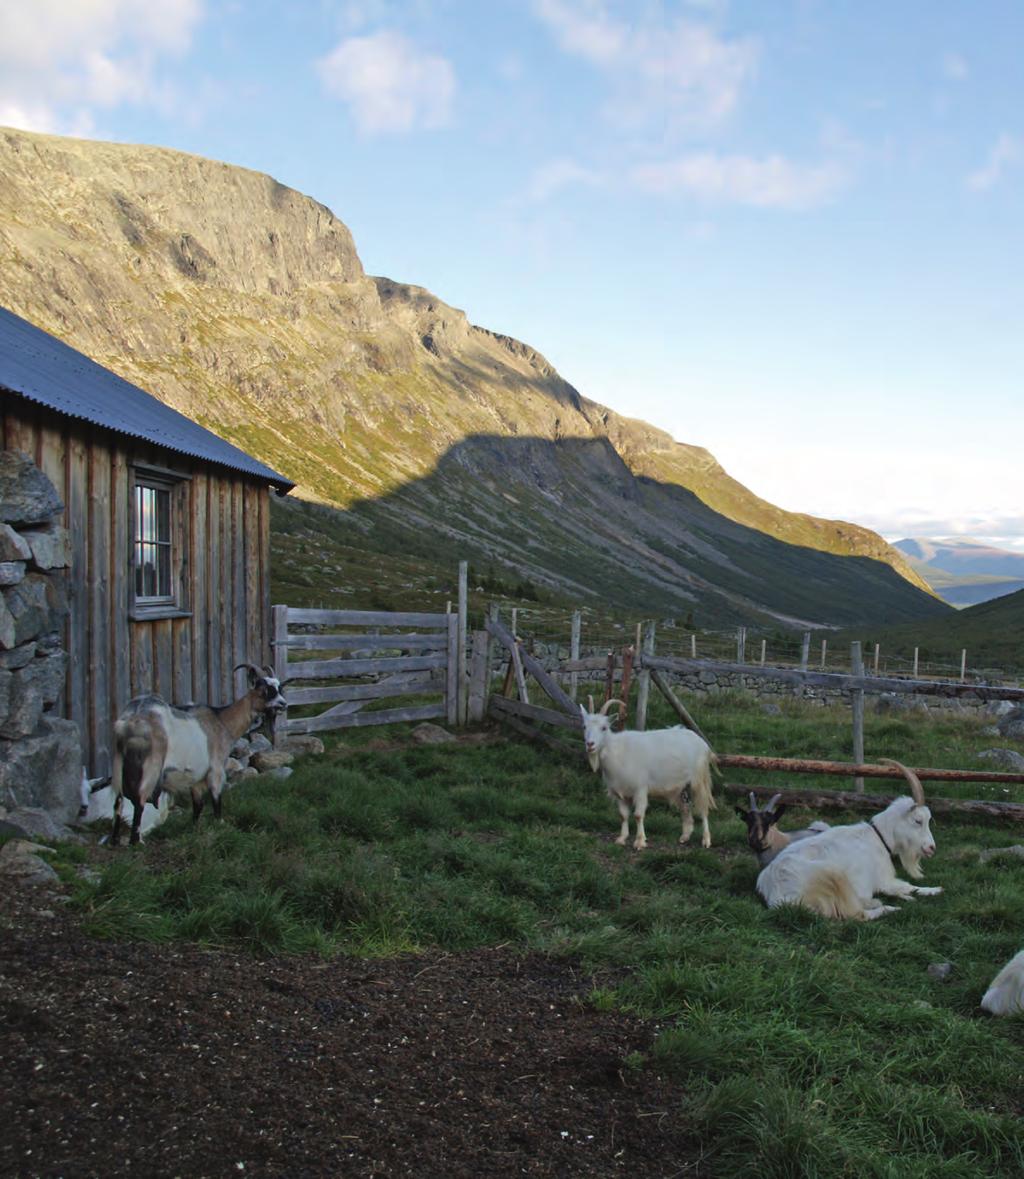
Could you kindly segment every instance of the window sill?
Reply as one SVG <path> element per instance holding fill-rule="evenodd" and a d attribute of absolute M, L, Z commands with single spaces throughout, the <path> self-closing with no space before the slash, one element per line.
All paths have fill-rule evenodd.
<path fill-rule="evenodd" d="M 148 607 L 134 606 L 129 611 L 129 618 L 133 621 L 155 621 L 159 620 L 191 618 L 193 616 L 191 611 L 183 610 L 173 606 L 162 606 Z"/>

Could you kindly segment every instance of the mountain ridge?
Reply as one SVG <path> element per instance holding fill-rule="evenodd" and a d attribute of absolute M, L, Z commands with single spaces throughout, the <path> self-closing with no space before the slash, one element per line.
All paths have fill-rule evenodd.
<path fill-rule="evenodd" d="M 607 556 L 632 562 L 629 516 L 643 500 L 652 541 L 669 550 L 678 592 L 665 585 L 661 599 L 700 603 L 710 619 L 762 617 L 792 625 L 814 621 L 787 607 L 808 597 L 777 586 L 759 593 L 756 580 L 773 581 L 772 561 L 797 561 L 803 578 L 819 578 L 823 588 L 817 622 L 827 626 L 870 611 L 912 617 L 942 610 L 900 555 L 867 528 L 782 511 L 757 497 L 725 472 L 710 453 L 587 399 L 528 344 L 471 323 L 466 315 L 423 288 L 364 273 L 350 231 L 327 207 L 263 174 L 163 148 L 101 143 L 0 129 L 0 245 L 8 262 L 0 272 L 0 301 L 296 480 L 302 495 L 343 511 L 365 537 L 367 504 L 398 503 L 409 485 L 459 506 L 431 475 L 443 469 L 446 488 L 484 497 L 495 526 L 472 532 L 480 555 L 499 560 L 512 523 L 503 514 L 510 488 L 529 499 L 539 531 L 561 536 L 558 519 L 584 510 L 566 500 L 567 491 L 601 501 L 606 518 L 592 523 Z M 540 580 L 556 579 L 561 551 L 538 542 L 518 556 Z M 747 554 L 715 515 L 762 537 Z M 535 439 L 509 465 L 498 452 L 512 440 Z M 686 574 L 699 562 L 730 572 L 724 581 Z M 862 558 L 883 566 L 857 591 Z M 453 454 L 475 471 L 475 483 L 462 481 Z M 785 550 L 795 546 L 817 555 L 799 559 Z M 635 572 L 627 566 L 624 582 L 638 584 Z"/>

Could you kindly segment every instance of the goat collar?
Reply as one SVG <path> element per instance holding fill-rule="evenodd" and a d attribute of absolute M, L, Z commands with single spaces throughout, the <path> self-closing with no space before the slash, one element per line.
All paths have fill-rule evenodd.
<path fill-rule="evenodd" d="M 893 851 L 882 834 L 877 827 L 874 826 L 873 820 L 868 820 L 868 824 L 878 837 L 882 843 L 890 857 L 894 855 Z"/>

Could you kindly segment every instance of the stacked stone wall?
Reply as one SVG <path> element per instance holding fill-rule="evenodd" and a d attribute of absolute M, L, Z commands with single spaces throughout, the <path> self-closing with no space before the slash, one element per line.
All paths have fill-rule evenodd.
<path fill-rule="evenodd" d="M 78 725 L 59 716 L 69 657 L 62 644 L 67 613 L 70 546 L 67 530 L 60 522 L 64 507 L 52 483 L 23 451 L 1 451 L 0 456 L 0 804 L 1 808 L 42 807 L 63 821 L 77 813 L 82 764 Z"/>

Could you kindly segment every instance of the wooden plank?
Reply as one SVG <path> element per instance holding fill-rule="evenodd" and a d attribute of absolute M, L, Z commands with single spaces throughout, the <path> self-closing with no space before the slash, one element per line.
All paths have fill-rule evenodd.
<path fill-rule="evenodd" d="M 180 618 L 171 620 L 171 639 L 173 663 L 172 698 L 175 704 L 194 703 L 192 694 L 191 619 Z"/>
<path fill-rule="evenodd" d="M 654 654 L 655 647 L 656 627 L 654 620 L 649 620 L 644 625 L 640 664 L 641 668 L 638 679 L 637 701 L 635 719 L 635 726 L 638 731 L 645 731 L 646 727 L 650 688 L 650 672 L 643 664 L 644 659 Z"/>
<path fill-rule="evenodd" d="M 579 661 L 580 651 L 581 627 L 581 610 L 575 609 L 572 615 L 570 638 L 570 661 Z M 574 703 L 578 698 L 578 676 L 575 671 L 570 674 L 570 687 L 569 694 Z"/>
<path fill-rule="evenodd" d="M 726 794 L 747 798 L 752 791 L 759 797 L 765 799 L 780 793 L 781 801 L 792 807 L 800 807 L 815 811 L 831 809 L 878 812 L 885 809 L 893 799 L 888 795 L 882 796 L 847 791 L 777 790 L 773 787 L 752 787 L 748 785 L 725 783 L 722 788 Z M 974 800 L 949 799 L 936 797 L 926 799 L 933 814 L 956 814 L 1010 821 L 1024 825 L 1024 805 L 1020 804 Z"/>
<path fill-rule="evenodd" d="M 332 717 L 325 721 L 318 717 L 289 719 L 287 733 L 303 733 L 417 721 L 446 717 L 447 707 L 443 701 L 435 704 L 413 706 L 402 708 L 356 713 L 348 716 Z"/>
<path fill-rule="evenodd" d="M 191 483 L 190 506 L 190 583 L 189 605 L 193 612 L 191 633 L 192 649 L 192 700 L 208 700 L 209 664 L 209 610 L 208 606 L 209 576 L 207 561 L 210 540 L 208 530 L 208 477 L 202 470 L 196 469 Z"/>
<path fill-rule="evenodd" d="M 359 659 L 345 659 L 317 660 L 304 663 L 288 663 L 289 680 L 340 677 L 386 672 L 419 671 L 446 667 L 448 663 L 447 653 L 421 656 L 385 657 Z"/>
<path fill-rule="evenodd" d="M 522 651 L 521 656 L 525 670 L 531 673 L 551 699 L 570 715 L 574 716 L 578 715 L 578 706 L 552 678 L 541 664 L 526 651 Z M 505 626 L 497 617 L 487 620 L 486 627 L 489 632 L 511 651 L 515 641 Z"/>
<path fill-rule="evenodd" d="M 291 650 L 334 650 L 338 651 L 353 650 L 419 650 L 442 651 L 447 649 L 448 638 L 446 633 L 436 632 L 431 634 L 393 633 L 387 635 L 364 633 L 332 634 L 288 635 L 283 644 Z"/>
<path fill-rule="evenodd" d="M 235 658 L 233 623 L 235 612 L 234 581 L 234 537 L 231 495 L 231 478 L 225 475 L 218 479 L 218 503 L 220 526 L 219 569 L 219 602 L 213 610 L 214 630 L 220 653 L 220 673 L 217 683 L 211 687 L 211 703 L 222 705 L 229 703 L 234 697 L 234 677 L 232 669 L 239 660 Z"/>
<path fill-rule="evenodd" d="M 282 686 L 289 681 L 289 665 L 287 643 L 288 636 L 287 627 L 288 607 L 284 605 L 274 605 L 271 609 L 272 640 L 271 638 L 272 664 L 277 678 Z M 277 747 L 288 730 L 288 709 L 286 707 L 275 715 L 271 723 L 272 742 Z M 294 702 L 294 693 L 290 687 L 283 693 L 289 705 Z"/>
<path fill-rule="evenodd" d="M 132 696 L 129 612 L 132 597 L 133 558 L 131 542 L 132 489 L 126 451 L 122 445 L 118 444 L 113 447 L 110 475 L 111 544 L 109 573 L 111 622 L 110 633 L 110 714 L 117 717 Z"/>
<path fill-rule="evenodd" d="M 575 718 L 563 712 L 496 695 L 491 698 L 492 709 L 503 716 L 512 715 L 577 731 L 582 729 L 582 717 L 578 712 Z"/>
<path fill-rule="evenodd" d="M 578 756 L 578 749 L 538 728 L 531 722 L 526 722 L 510 714 L 499 712 L 493 705 L 494 700 L 502 698 L 491 695 L 487 714 L 492 718 L 532 741 L 541 744 L 558 753 L 571 757 Z"/>
<path fill-rule="evenodd" d="M 141 622 L 131 622 L 131 635 L 132 681 L 131 693 L 132 697 L 155 691 L 153 672 L 153 644 L 152 623 Z"/>
<path fill-rule="evenodd" d="M 487 703 L 489 667 L 489 644 L 490 638 L 486 630 L 479 630 L 472 633 L 472 652 L 470 664 L 470 678 L 467 705 L 467 722 L 472 723 L 479 723 L 484 719 Z"/>
<path fill-rule="evenodd" d="M 662 693 L 685 725 L 700 736 L 710 748 L 713 748 L 704 733 L 674 692 L 663 675 L 657 669 L 651 669 L 652 680 Z"/>
<path fill-rule="evenodd" d="M 258 492 L 258 543 L 260 611 L 260 662 L 273 663 L 273 655 L 271 647 L 272 633 L 271 602 L 270 510 L 270 490 L 266 487 L 259 487 Z"/>
<path fill-rule="evenodd" d="M 86 428 L 77 424 L 69 436 L 66 451 L 67 465 L 65 499 L 70 527 L 71 549 L 71 569 L 67 584 L 70 610 L 68 650 L 70 654 L 68 716 L 79 724 L 84 750 L 89 751 L 89 735 L 92 731 L 92 705 L 88 679 L 90 662 L 89 633 L 90 621 L 88 595 L 89 542 L 88 527 L 88 460 L 84 432 Z M 86 758 L 91 765 L 91 755 Z"/>
<path fill-rule="evenodd" d="M 248 659 L 260 665 L 266 662 L 267 637 L 263 629 L 260 581 L 259 522 L 259 492 L 255 486 L 246 482 L 243 486 L 244 519 L 243 528 L 245 620 L 244 643 Z"/>
<path fill-rule="evenodd" d="M 447 631 L 449 616 L 443 613 L 420 613 L 317 609 L 288 607 L 288 625 L 301 624 L 367 626 L 424 627 Z"/>
<path fill-rule="evenodd" d="M 457 725 L 459 721 L 459 673 L 458 650 L 458 615 L 449 615 L 448 620 L 446 663 L 445 699 L 446 711 L 446 720 L 449 725 Z"/>
<path fill-rule="evenodd" d="M 208 478 L 207 489 L 207 557 L 204 606 L 207 650 L 207 675 L 203 699 L 210 703 L 217 697 L 222 667 L 222 655 L 217 626 L 217 620 L 221 607 L 220 585 L 221 573 L 220 551 L 221 545 L 221 517 L 219 509 L 219 476 L 211 474 Z"/>
<path fill-rule="evenodd" d="M 719 765 L 724 768 L 739 768 L 854 777 L 858 775 L 865 777 L 903 779 L 903 773 L 895 767 L 871 763 L 859 764 L 810 759 L 797 759 L 734 754 L 718 756 Z M 1024 784 L 1024 773 L 909 767 L 920 780 L 955 781 L 968 781 L 1005 784 Z"/>
<path fill-rule="evenodd" d="M 85 519 L 89 538 L 86 602 L 89 662 L 87 687 L 90 700 L 88 729 L 83 731 L 89 753 L 88 764 L 93 777 L 110 773 L 112 741 L 110 639 L 113 605 L 110 590 L 111 519 L 110 512 L 110 458 L 105 439 L 93 436 L 88 449 L 88 511 Z"/>
<path fill-rule="evenodd" d="M 792 684 L 835 689 L 847 691 L 861 689 L 871 692 L 888 692 L 953 698 L 972 695 L 982 701 L 1006 699 L 1024 701 L 1024 688 L 1014 688 L 962 683 L 846 675 L 838 673 L 804 672 L 795 669 L 765 668 L 675 657 L 651 656 L 645 662 L 649 667 L 679 674 L 688 674 L 706 670 L 729 673 L 737 673 L 754 678 L 768 679 Z"/>
<path fill-rule="evenodd" d="M 241 479 L 233 477 L 230 487 L 230 503 L 232 536 L 231 553 L 231 570 L 233 611 L 231 617 L 232 667 L 240 662 L 253 661 L 258 652 L 250 651 L 248 640 L 246 588 L 246 553 L 244 507 L 244 487 Z"/>
<path fill-rule="evenodd" d="M 392 677 L 401 681 L 394 684 L 391 678 L 371 683 L 346 685 L 341 684 L 324 687 L 298 687 L 290 684 L 285 694 L 290 706 L 338 701 L 370 700 L 407 695 L 415 695 L 440 691 L 436 680 L 430 678 Z"/>
<path fill-rule="evenodd" d="M 154 690 L 161 696 L 175 704 L 180 703 L 173 698 L 174 689 L 173 678 L 173 642 L 172 619 L 160 619 L 143 625 L 151 627 L 153 639 L 153 676 Z"/>
<path fill-rule="evenodd" d="M 523 652 L 521 643 L 517 640 L 510 650 L 511 660 L 520 701 L 529 704 L 529 696 L 523 666 Z"/>
<path fill-rule="evenodd" d="M 857 689 L 850 692 L 852 717 L 852 741 L 854 762 L 861 764 L 864 760 L 864 693 L 862 689 Z M 863 677 L 864 668 L 861 643 L 855 640 L 851 645 L 851 669 L 854 676 Z M 854 789 L 859 792 L 863 792 L 865 788 L 864 778 L 858 775 L 854 780 Z"/>
<path fill-rule="evenodd" d="M 468 595 L 468 564 L 464 560 L 459 562 L 458 569 L 457 662 L 457 718 L 460 725 L 466 724 L 468 701 L 467 659 Z"/>

